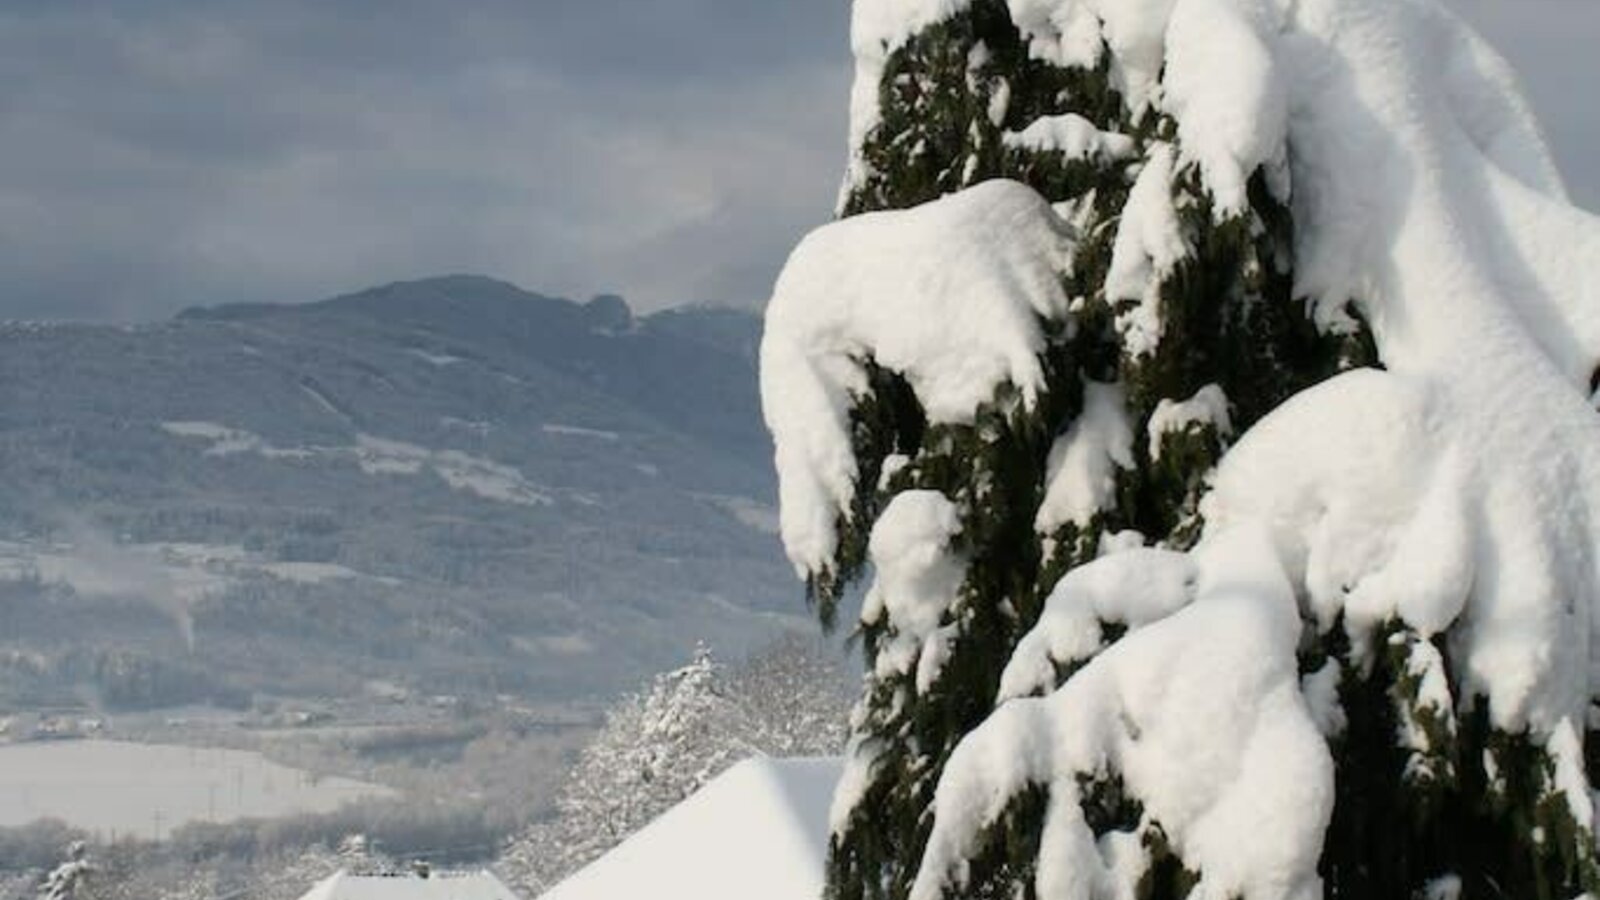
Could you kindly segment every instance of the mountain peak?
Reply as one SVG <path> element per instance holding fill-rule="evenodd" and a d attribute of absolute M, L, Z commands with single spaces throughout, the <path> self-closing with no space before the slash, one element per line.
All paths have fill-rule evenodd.
<path fill-rule="evenodd" d="M 605 331 L 616 332 L 626 331 L 634 325 L 634 316 L 629 306 L 621 296 L 614 294 L 597 294 L 583 306 L 585 316 L 591 327 Z"/>

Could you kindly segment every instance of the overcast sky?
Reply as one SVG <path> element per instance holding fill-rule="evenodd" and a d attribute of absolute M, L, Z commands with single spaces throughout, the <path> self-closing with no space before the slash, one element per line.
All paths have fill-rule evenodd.
<path fill-rule="evenodd" d="M 828 216 L 844 157 L 848 0 L 139 0 L 4 0 L 0 5 L 0 318 L 151 319 L 200 303 L 310 300 L 391 280 L 460 271 L 497 275 L 538 291 L 573 297 L 615 290 L 646 310 L 684 302 L 759 303 L 797 236 Z M 1578 201 L 1600 210 L 1600 3 L 1595 0 L 1455 0 L 1512 59 L 1542 117 Z"/>

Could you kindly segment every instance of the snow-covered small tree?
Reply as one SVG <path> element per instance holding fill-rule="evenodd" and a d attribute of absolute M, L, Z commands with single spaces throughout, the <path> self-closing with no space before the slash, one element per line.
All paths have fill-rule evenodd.
<path fill-rule="evenodd" d="M 771 757 L 807 757 L 839 754 L 846 743 L 850 693 L 837 662 L 827 655 L 817 640 L 791 632 L 755 653 L 729 673 L 728 693 L 738 708 L 732 738 L 739 745 Z"/>
<path fill-rule="evenodd" d="M 41 900 L 72 900 L 79 897 L 95 868 L 90 861 L 87 843 L 75 840 L 67 849 L 64 861 L 47 874 L 40 886 L 38 894 Z"/>
<path fill-rule="evenodd" d="M 1435 0 L 855 0 L 852 157 L 837 221 L 797 247 L 773 293 L 762 350 L 762 396 L 781 479 L 783 539 L 825 621 L 853 578 L 872 572 L 860 626 L 869 672 L 833 817 L 828 889 L 835 898 L 1043 897 L 1050 898 L 1568 897 L 1600 888 L 1586 761 L 1592 607 L 1600 591 L 1592 523 L 1600 520 L 1600 426 L 1588 401 L 1600 348 L 1600 224 L 1571 206 L 1504 63 Z"/>
<path fill-rule="evenodd" d="M 687 665 L 655 677 L 647 690 L 621 698 L 607 714 L 605 725 L 580 756 L 556 801 L 556 816 L 530 827 L 507 845 L 497 868 L 510 884 L 534 896 L 609 849 L 740 760 L 753 755 L 794 756 L 836 754 L 843 746 L 847 702 L 842 676 L 811 641 L 791 635 L 772 644 L 730 671 L 702 646 Z"/>
<path fill-rule="evenodd" d="M 502 855 L 500 870 L 514 886 L 536 895 L 567 874 L 594 859 L 682 799 L 749 751 L 728 741 L 737 709 L 727 693 L 724 668 L 703 645 L 686 666 L 656 676 L 647 691 L 623 697 L 607 714 L 603 728 L 581 754 L 556 801 L 556 817 L 532 827 L 510 843 Z"/>
<path fill-rule="evenodd" d="M 716 741 L 733 711 L 722 687 L 722 668 L 703 647 L 688 665 L 657 676 L 647 692 L 626 697 L 607 713 L 605 725 L 574 766 L 556 803 L 557 817 L 546 847 L 556 851 L 546 864 L 562 874 L 589 862 L 684 797 L 731 760 L 735 751 Z"/>

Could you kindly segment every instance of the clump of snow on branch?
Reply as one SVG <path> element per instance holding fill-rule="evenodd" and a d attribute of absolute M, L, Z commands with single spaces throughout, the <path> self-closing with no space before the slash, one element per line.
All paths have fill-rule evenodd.
<path fill-rule="evenodd" d="M 1124 392 L 1120 385 L 1085 382 L 1083 411 L 1053 446 L 1047 464 L 1046 495 L 1036 515 L 1035 528 L 1042 534 L 1048 534 L 1065 524 L 1087 525 L 1096 513 L 1107 506 L 1115 491 L 1117 469 L 1133 469 L 1133 432 L 1127 416 Z"/>
<path fill-rule="evenodd" d="M 1144 802 L 1144 821 L 1126 840 L 1109 842 L 1123 854 L 1149 852 L 1140 834 L 1157 823 L 1172 847 L 1202 877 L 1191 898 L 1277 897 L 1313 900 L 1321 895 L 1317 871 L 1322 833 L 1333 805 L 1332 758 L 1299 690 L 1295 647 L 1301 630 L 1292 586 L 1274 562 L 1269 534 L 1240 528 L 1210 541 L 1194 553 L 1193 602 L 1178 604 L 1174 591 L 1160 603 L 1181 608 L 1111 645 L 1050 696 L 1007 702 L 957 747 L 939 784 L 934 807 L 935 826 L 911 900 L 937 900 L 962 882 L 965 860 L 973 855 L 983 826 L 997 821 L 1010 799 L 1032 784 L 1048 786 L 1053 799 L 1045 820 L 1036 884 L 1043 898 L 1132 897 L 1148 863 L 1111 865 L 1080 807 L 1084 783 L 1109 771 L 1120 772 L 1128 793 Z M 1089 567 L 1131 563 L 1117 554 Z"/>
<path fill-rule="evenodd" d="M 915 689 L 926 692 L 941 673 L 956 626 L 944 622 L 955 606 L 966 574 L 965 563 L 950 549 L 961 528 L 957 507 L 939 492 L 921 490 L 898 493 L 875 524 L 869 540 L 869 555 L 876 577 L 866 596 L 860 617 L 863 624 L 887 626 L 888 640 L 875 659 L 875 676 L 914 674 Z M 845 753 L 846 761 L 830 814 L 833 831 L 841 831 L 852 808 L 870 782 L 878 751 L 871 741 L 853 740 Z"/>
<path fill-rule="evenodd" d="M 1283 28 L 1283 13 L 1271 3 L 1241 3 L 1236 0 L 1181 0 L 1173 3 L 1166 27 L 1161 107 L 1177 121 L 1184 162 L 1196 162 L 1214 199 L 1218 218 L 1243 212 L 1247 206 L 1247 183 L 1252 172 L 1265 165 L 1275 185 L 1284 185 L 1286 164 L 1285 141 L 1289 107 L 1275 35 Z"/>
<path fill-rule="evenodd" d="M 1173 188 L 1176 160 L 1171 146 L 1163 144 L 1153 148 L 1127 199 L 1113 246 L 1112 257 L 1104 288 L 1106 300 L 1119 308 L 1115 325 L 1130 353 L 1135 357 L 1153 354 L 1158 347 L 1163 330 L 1161 283 L 1190 252 L 1174 206 Z"/>
<path fill-rule="evenodd" d="M 1044 117 L 1036 120 L 1019 132 L 1007 132 L 1002 137 L 1004 144 L 1009 147 L 1062 153 L 1067 160 L 1110 161 L 1127 159 L 1135 153 L 1136 143 L 1126 135 L 1102 131 L 1086 118 L 1072 112 L 1061 115 Z"/>
<path fill-rule="evenodd" d="M 944 660 L 948 628 L 942 621 L 954 606 L 966 574 L 962 560 L 951 552 L 951 541 L 960 531 L 959 510 L 947 498 L 935 491 L 908 491 L 898 494 L 876 522 L 869 540 L 869 555 L 877 576 L 863 603 L 862 623 L 887 625 L 891 636 L 887 645 L 876 657 L 878 676 L 915 671 L 918 690 L 925 690 L 937 676 Z"/>
<path fill-rule="evenodd" d="M 1024 403 L 1031 403 L 1044 383 L 1038 356 L 1043 347 L 1042 319 L 1060 319 L 1067 303 L 1057 274 L 1064 269 L 1072 247 L 1065 226 L 1035 191 L 1014 181 L 992 181 L 912 210 L 869 214 L 828 225 L 808 236 L 790 257 L 769 306 L 761 351 L 763 408 L 775 441 L 780 481 L 782 534 L 792 562 L 804 574 L 824 571 L 836 545 L 836 520 L 849 509 L 857 474 L 850 437 L 849 406 L 867 387 L 868 360 L 905 375 L 932 423 L 965 423 L 1004 384 L 1016 386 Z"/>
<path fill-rule="evenodd" d="M 1019 643 L 1003 673 L 999 692 L 1002 700 L 1022 697 L 1055 688 L 1058 669 L 1086 663 L 1105 646 L 1104 625 L 1113 624 L 1135 629 L 1167 617 L 1191 601 L 1199 571 L 1188 554 L 1156 548 L 1133 548 L 1110 554 L 1068 573 L 1052 590 L 1036 627 Z"/>
<path fill-rule="evenodd" d="M 1226 393 L 1215 383 L 1204 387 L 1185 401 L 1161 400 L 1149 418 L 1147 426 L 1148 444 L 1152 461 L 1160 462 L 1165 441 L 1169 435 L 1185 435 L 1206 427 L 1212 427 L 1219 437 L 1233 437 L 1233 427 Z"/>

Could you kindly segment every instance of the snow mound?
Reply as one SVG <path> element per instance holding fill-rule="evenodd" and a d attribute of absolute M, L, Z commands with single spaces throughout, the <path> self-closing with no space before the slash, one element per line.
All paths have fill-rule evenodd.
<path fill-rule="evenodd" d="M 850 437 L 849 404 L 866 389 L 868 360 L 905 375 L 932 423 L 964 423 L 1004 384 L 1014 385 L 1025 403 L 1031 403 L 1044 382 L 1038 355 L 1044 344 L 1040 319 L 1058 319 L 1065 314 L 1066 299 L 1057 275 L 1069 257 L 1071 244 L 1063 224 L 1034 190 L 1013 181 L 992 181 L 912 210 L 863 215 L 826 226 L 809 235 L 792 254 L 769 305 L 761 351 L 763 408 L 777 448 L 783 537 L 792 562 L 802 574 L 823 571 L 837 543 L 836 520 L 848 512 L 857 474 Z"/>
<path fill-rule="evenodd" d="M 822 894 L 828 798 L 840 773 L 837 759 L 786 759 L 755 758 L 739 763 L 598 860 L 542 895 L 543 900 L 615 900 L 619 898 L 651 897 L 666 900 L 813 900 Z"/>

